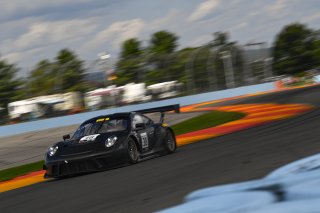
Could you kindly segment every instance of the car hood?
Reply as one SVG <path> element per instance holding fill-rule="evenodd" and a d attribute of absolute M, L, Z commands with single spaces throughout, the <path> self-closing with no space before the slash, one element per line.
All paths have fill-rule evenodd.
<path fill-rule="evenodd" d="M 110 137 L 115 136 L 118 138 L 117 143 L 119 143 L 123 141 L 128 137 L 129 133 L 130 132 L 125 132 L 121 131 L 123 132 L 115 132 L 99 134 L 88 135 L 77 139 L 72 139 L 64 141 L 59 142 L 55 144 L 59 147 L 57 153 L 56 157 L 61 156 L 61 157 L 73 155 L 78 155 L 94 153 L 107 150 L 106 149 L 105 145 L 105 141 Z"/>

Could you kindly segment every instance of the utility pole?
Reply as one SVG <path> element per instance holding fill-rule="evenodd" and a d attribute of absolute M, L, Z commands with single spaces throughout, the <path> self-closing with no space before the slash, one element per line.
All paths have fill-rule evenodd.
<path fill-rule="evenodd" d="M 267 78 L 272 77 L 273 75 L 272 65 L 273 63 L 273 58 L 271 57 L 264 59 L 264 77 Z"/>
<path fill-rule="evenodd" d="M 98 55 L 100 62 L 101 66 L 101 70 L 104 72 L 105 76 L 104 81 L 104 85 L 105 87 L 108 86 L 109 76 L 110 74 L 108 68 L 108 59 L 112 56 L 106 52 L 101 52 L 103 53 L 99 53 Z"/>
<path fill-rule="evenodd" d="M 257 46 L 259 50 L 258 55 L 257 53 L 258 57 L 257 61 L 261 61 L 263 64 L 263 74 L 264 78 L 271 77 L 272 75 L 272 68 L 270 64 L 272 61 L 272 60 L 270 61 L 270 59 L 267 55 L 262 52 L 267 50 L 267 43 L 265 42 L 250 42 L 252 43 L 248 43 L 244 46 L 248 47 L 252 47 Z M 249 60 L 248 66 L 249 65 L 251 72 L 252 76 L 255 80 L 255 76 L 253 76 L 253 73 L 251 68 L 251 64 Z"/>
<path fill-rule="evenodd" d="M 217 51 L 215 50 L 210 50 L 209 55 L 207 61 L 207 67 L 206 67 L 208 75 L 209 87 L 210 91 L 214 90 L 214 91 L 218 90 L 217 74 L 216 73 L 215 60 L 217 56 Z M 212 71 L 210 71 L 210 66 L 213 67 Z"/>
<path fill-rule="evenodd" d="M 190 55 L 189 59 L 185 66 L 185 69 L 188 77 L 187 88 L 188 86 L 188 91 L 192 93 L 190 94 L 193 94 L 195 88 L 194 75 L 194 64 L 196 56 L 199 52 L 202 49 L 200 48 L 191 52 Z"/>
<path fill-rule="evenodd" d="M 235 86 L 235 80 L 233 67 L 232 62 L 232 57 L 230 53 L 230 51 L 224 51 L 220 53 L 222 54 L 221 59 L 223 59 L 224 70 L 225 72 L 226 87 L 229 88 L 234 88 Z"/>

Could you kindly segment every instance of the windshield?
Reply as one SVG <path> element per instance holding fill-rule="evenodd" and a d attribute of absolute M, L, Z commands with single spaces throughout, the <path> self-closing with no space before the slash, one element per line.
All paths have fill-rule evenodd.
<path fill-rule="evenodd" d="M 95 134 L 100 127 L 101 125 L 101 123 L 93 122 L 95 123 L 89 123 L 82 125 L 77 129 L 72 138 L 73 139 L 78 139 L 84 136 Z"/>
<path fill-rule="evenodd" d="M 89 123 L 83 124 L 77 129 L 72 138 L 73 139 L 78 139 L 85 136 L 95 134 L 109 133 L 110 132 L 123 131 L 127 129 L 128 125 L 128 120 L 124 119 L 115 119 L 105 118 L 101 118 L 94 121 L 93 121 Z"/>

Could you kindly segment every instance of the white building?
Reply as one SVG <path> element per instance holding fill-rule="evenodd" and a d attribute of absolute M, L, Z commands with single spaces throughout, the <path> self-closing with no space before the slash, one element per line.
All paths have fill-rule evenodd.
<path fill-rule="evenodd" d="M 45 96 L 41 96 L 28 99 L 9 103 L 8 106 L 8 110 L 10 119 L 16 119 L 20 118 L 25 119 L 34 119 L 42 117 L 49 114 L 53 112 L 63 112 L 68 113 L 74 110 L 78 110 L 82 108 L 82 104 L 81 95 L 79 92 L 71 92 L 63 94 L 57 94 Z"/>

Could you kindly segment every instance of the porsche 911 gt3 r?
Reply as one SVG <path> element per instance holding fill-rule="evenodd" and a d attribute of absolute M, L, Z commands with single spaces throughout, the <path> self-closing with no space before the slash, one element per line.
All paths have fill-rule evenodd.
<path fill-rule="evenodd" d="M 169 111 L 179 112 L 179 105 L 171 105 L 167 106 L 143 110 L 135 112 L 119 113 L 95 117 L 82 123 L 72 136 L 68 135 L 63 136 L 64 140 L 49 147 L 45 157 L 45 162 L 44 169 L 46 170 L 45 177 L 60 177 L 82 173 L 104 170 L 123 164 L 133 164 L 145 159 L 172 153 L 176 150 L 176 139 L 173 130 L 167 125 L 163 123 L 164 117 L 164 112 Z M 155 122 L 143 114 L 161 112 L 161 117 L 160 122 Z"/>

